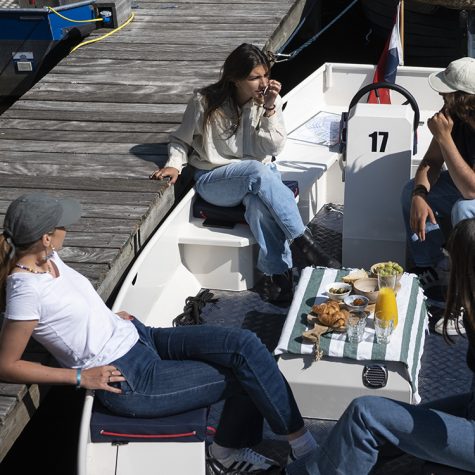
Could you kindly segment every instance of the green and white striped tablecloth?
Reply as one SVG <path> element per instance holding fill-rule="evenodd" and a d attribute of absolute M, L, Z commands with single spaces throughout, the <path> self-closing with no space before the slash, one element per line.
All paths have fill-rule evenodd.
<path fill-rule="evenodd" d="M 360 360 L 377 360 L 398 361 L 404 363 L 407 368 L 408 376 L 413 392 L 413 402 L 417 404 L 420 400 L 418 392 L 418 376 L 428 322 L 424 296 L 416 275 L 404 273 L 400 281 L 401 287 L 397 295 L 398 317 L 398 324 L 391 337 L 390 343 L 386 345 L 376 343 L 373 319 L 372 313 L 368 318 L 363 341 L 356 345 L 347 342 L 346 334 L 334 332 L 321 335 L 321 348 L 324 356 L 342 357 Z M 341 281 L 342 277 L 349 273 L 350 269 L 337 270 L 333 269 L 308 267 L 303 270 L 278 344 L 275 350 L 276 356 L 283 353 L 304 354 L 311 354 L 313 350 L 313 344 L 303 342 L 302 333 L 308 329 L 306 318 L 313 305 L 326 301 L 325 286 L 336 281 Z"/>

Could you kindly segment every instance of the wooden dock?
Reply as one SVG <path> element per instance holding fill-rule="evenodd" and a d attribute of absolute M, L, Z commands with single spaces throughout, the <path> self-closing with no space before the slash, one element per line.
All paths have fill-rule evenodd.
<path fill-rule="evenodd" d="M 80 200 L 84 210 L 82 220 L 70 229 L 61 255 L 66 262 L 88 277 L 105 301 L 110 301 L 124 274 L 147 240 L 192 180 L 184 175 L 179 187 L 167 187 L 165 183 L 148 180 L 149 174 L 165 162 L 168 134 L 176 128 L 193 89 L 217 80 L 222 62 L 231 50 L 243 42 L 250 42 L 274 51 L 286 41 L 301 19 L 303 8 L 310 0 L 174 0 L 134 0 L 131 7 L 135 17 L 129 25 L 108 38 L 82 47 L 65 58 L 24 96 L 0 116 L 0 227 L 8 204 L 16 197 L 26 192 L 41 190 L 57 196 L 70 196 Z M 38 406 L 43 388 L 31 385 L 0 384 L 0 463 Z M 97 29 L 87 40 L 99 37 L 111 30 Z M 33 357 L 48 358 L 41 353 Z"/>

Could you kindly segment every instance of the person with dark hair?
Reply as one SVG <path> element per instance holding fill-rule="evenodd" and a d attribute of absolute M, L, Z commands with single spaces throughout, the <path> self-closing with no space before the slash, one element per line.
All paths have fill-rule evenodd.
<path fill-rule="evenodd" d="M 86 278 L 64 263 L 56 252 L 62 248 L 67 228 L 79 219 L 82 209 L 76 200 L 55 198 L 43 193 L 22 195 L 11 203 L 5 215 L 3 232 L 0 236 L 0 313 L 4 312 L 4 321 L 0 335 L 0 380 L 14 383 L 67 384 L 94 390 L 97 398 L 112 412 L 132 417 L 161 417 L 204 407 L 225 400 L 214 441 L 209 450 L 208 464 L 212 465 L 214 474 L 239 473 L 265 473 L 279 466 L 276 462 L 253 451 L 250 447 L 261 442 L 264 417 L 274 432 L 288 438 L 293 456 L 300 458 L 316 446 L 315 441 L 306 429 L 290 388 L 277 366 L 275 359 L 255 334 L 247 330 L 204 325 L 172 328 L 150 328 L 125 312 L 113 313 L 105 304 Z M 46 366 L 22 359 L 30 336 L 42 344 L 55 358 L 61 367 Z"/>
<path fill-rule="evenodd" d="M 444 236 L 440 228 L 434 225 L 445 219 L 453 226 L 463 219 L 475 217 L 475 58 L 462 58 L 452 62 L 444 71 L 432 74 L 429 78 L 429 85 L 443 97 L 444 103 L 442 110 L 429 119 L 428 126 L 433 136 L 431 143 L 419 166 L 414 179 L 405 186 L 402 195 L 403 213 L 408 235 L 409 251 L 416 267 L 413 271 L 418 274 L 422 285 L 431 304 L 443 307 L 445 298 L 448 272 L 447 261 L 443 253 Z M 442 319 L 434 326 L 437 332 L 442 333 Z M 450 322 L 447 332 L 455 334 L 454 322 Z"/>
<path fill-rule="evenodd" d="M 256 46 L 244 43 L 231 52 L 224 63 L 219 81 L 196 91 L 187 106 L 181 125 L 170 137 L 169 150 L 169 159 L 164 168 L 157 170 L 151 175 L 152 179 L 170 178 L 169 184 L 175 183 L 183 167 L 187 164 L 195 166 L 196 191 L 206 201 L 215 205 L 227 207 L 245 204 L 245 218 L 260 248 L 257 267 L 265 276 L 263 297 L 269 300 L 288 300 L 291 295 L 291 281 L 292 255 L 289 243 L 293 243 L 293 249 L 310 265 L 321 265 L 329 267 L 340 267 L 340 263 L 325 253 L 302 221 L 292 192 L 283 184 L 280 174 L 271 159 L 284 148 L 286 136 L 282 112 L 282 101 L 279 95 L 281 84 L 270 76 L 271 65 L 267 56 Z"/>
<path fill-rule="evenodd" d="M 359 397 L 352 401 L 323 444 L 308 457 L 288 466 L 286 472 L 290 475 L 359 475 L 372 473 L 381 452 L 387 449 L 394 455 L 394 447 L 403 452 L 424 460 L 475 473 L 475 395 L 473 391 L 418 405 L 414 405 L 377 396 Z M 469 345 L 466 360 L 471 371 L 475 371 L 475 219 L 468 219 L 459 222 L 452 231 L 447 245 L 451 266 L 447 302 L 443 323 L 443 332 L 447 341 L 453 342 L 447 331 L 449 323 L 462 312 Z M 457 322 L 454 327 L 460 333 Z"/>

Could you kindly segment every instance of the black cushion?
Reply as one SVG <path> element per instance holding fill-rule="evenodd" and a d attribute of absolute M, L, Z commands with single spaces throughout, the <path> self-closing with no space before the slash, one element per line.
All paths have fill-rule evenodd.
<path fill-rule="evenodd" d="M 245 223 L 244 213 L 245 215 L 245 208 L 242 204 L 232 207 L 226 207 L 214 205 L 206 201 L 198 195 L 193 204 L 193 216 L 196 218 L 209 219 L 229 222 L 234 223 Z M 298 182 L 293 180 L 284 180 L 283 183 L 293 191 L 295 197 L 297 197 L 299 193 Z"/>
<path fill-rule="evenodd" d="M 120 416 L 112 413 L 108 410 L 95 398 L 90 426 L 91 432 L 91 438 L 93 442 L 191 442 L 204 441 L 206 436 L 208 408 L 198 409 L 172 416 L 153 418 L 144 418 Z"/>

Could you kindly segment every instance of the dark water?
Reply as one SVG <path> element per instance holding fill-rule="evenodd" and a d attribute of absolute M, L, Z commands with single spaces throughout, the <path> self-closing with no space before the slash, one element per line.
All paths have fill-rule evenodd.
<path fill-rule="evenodd" d="M 371 29 L 363 14 L 359 2 L 323 34 L 290 61 L 276 64 L 272 72 L 273 76 L 282 81 L 283 86 L 282 95 L 289 91 L 325 62 L 346 62 L 364 64 L 376 64 L 378 60 L 384 45 L 384 40 L 370 33 Z M 326 26 L 342 12 L 351 2 L 347 0 L 323 1 L 321 13 L 318 20 L 322 28 Z M 285 53 L 290 53 L 296 50 L 313 36 L 310 27 L 303 28 L 304 34 L 297 35 L 285 49 Z"/>
<path fill-rule="evenodd" d="M 83 393 L 70 387 L 52 387 L 45 400 L 0 466 L 0 475 L 17 475 L 27 473 L 44 473 L 50 475 L 74 475 L 76 471 L 76 454 Z M 273 76 L 283 82 L 283 95 L 295 86 L 322 64 L 327 61 L 372 64 L 377 62 L 385 41 L 373 35 L 367 36 L 370 28 L 358 4 L 341 20 L 325 33 L 320 38 L 291 61 L 276 65 L 273 70 Z M 350 0 L 325 0 L 323 4 L 321 23 L 325 25 L 349 4 Z M 308 39 L 308 34 L 304 37 L 298 35 L 286 51 L 291 52 Z"/>

